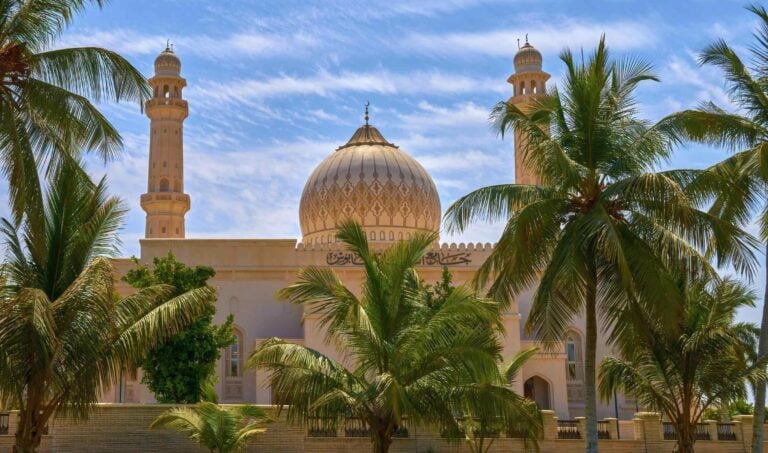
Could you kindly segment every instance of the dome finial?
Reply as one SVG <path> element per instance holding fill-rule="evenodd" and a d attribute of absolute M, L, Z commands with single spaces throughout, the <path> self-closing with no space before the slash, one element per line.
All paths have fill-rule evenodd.
<path fill-rule="evenodd" d="M 170 39 L 167 39 L 166 47 L 165 51 L 169 51 L 171 50 L 170 47 Z"/>
<path fill-rule="evenodd" d="M 370 103 L 368 100 L 365 105 L 365 115 L 364 117 L 365 121 L 365 125 L 368 126 L 369 124 L 369 109 Z"/>
<path fill-rule="evenodd" d="M 525 44 L 529 44 L 528 37 L 528 33 L 526 33 L 525 36 Z"/>

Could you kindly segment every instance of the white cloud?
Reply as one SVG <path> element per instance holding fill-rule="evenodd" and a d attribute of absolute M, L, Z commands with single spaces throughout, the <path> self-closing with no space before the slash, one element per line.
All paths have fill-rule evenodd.
<path fill-rule="evenodd" d="M 692 55 L 682 57 L 675 55 L 668 60 L 661 69 L 661 79 L 666 84 L 687 87 L 693 91 L 693 97 L 689 93 L 681 92 L 685 101 L 678 100 L 677 104 L 686 108 L 693 107 L 702 102 L 713 101 L 721 107 L 733 109 L 737 108 L 732 102 L 724 88 L 723 78 L 719 71 L 707 66 L 701 67 L 697 65 Z"/>
<path fill-rule="evenodd" d="M 211 105 L 218 106 L 230 103 L 248 103 L 263 99 L 295 95 L 314 95 L 324 97 L 341 92 L 364 92 L 393 95 L 398 94 L 445 94 L 486 92 L 507 93 L 506 87 L 496 79 L 474 77 L 437 71 L 417 71 L 409 73 L 394 73 L 386 70 L 363 72 L 342 71 L 333 73 L 326 70 L 321 70 L 313 75 L 307 76 L 282 75 L 263 79 L 244 79 L 221 82 L 210 81 L 197 83 L 186 90 L 187 98 L 199 105 Z"/>
<path fill-rule="evenodd" d="M 525 28 L 470 32 L 432 34 L 416 33 L 406 36 L 404 46 L 401 42 L 398 45 L 425 53 L 440 55 L 449 55 L 509 57 L 518 46 L 518 39 L 523 38 L 529 30 L 536 30 L 535 34 L 531 34 L 530 41 L 540 51 L 548 53 L 556 53 L 565 47 L 590 49 L 595 46 L 601 34 L 605 32 L 608 45 L 611 49 L 624 50 L 645 48 L 654 43 L 657 36 L 648 26 L 639 22 L 628 21 L 609 23 L 595 23 L 567 20 L 556 24 L 548 23 L 527 23 Z"/>
<path fill-rule="evenodd" d="M 458 127 L 465 128 L 469 127 L 489 129 L 489 117 L 490 107 L 480 106 L 473 102 L 466 102 L 444 107 L 434 105 L 426 101 L 421 101 L 418 105 L 419 110 L 415 112 L 400 115 L 400 124 L 404 129 L 423 131 L 428 128 L 430 129 L 441 128 L 454 128 Z"/>
<path fill-rule="evenodd" d="M 203 35 L 182 35 L 170 33 L 166 35 L 148 35 L 132 29 L 120 29 L 110 30 L 86 29 L 67 33 L 56 43 L 56 47 L 71 47 L 94 46 L 104 47 L 125 55 L 151 55 L 159 53 L 165 46 L 168 39 L 174 44 L 174 48 L 184 55 L 193 55 L 210 59 L 220 59 L 241 56 L 259 57 L 264 56 L 305 56 L 305 51 L 320 46 L 320 40 L 316 37 L 303 32 L 278 33 L 257 31 L 242 31 L 221 36 Z"/>

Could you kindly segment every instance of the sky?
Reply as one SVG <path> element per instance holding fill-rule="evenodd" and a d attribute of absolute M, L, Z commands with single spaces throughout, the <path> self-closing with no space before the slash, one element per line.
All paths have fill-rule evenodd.
<path fill-rule="evenodd" d="M 491 128 L 488 118 L 491 107 L 512 95 L 506 79 L 511 74 L 518 41 L 528 34 L 530 43 L 542 52 L 550 86 L 561 81 L 563 66 L 557 56 L 564 47 L 591 52 L 603 32 L 614 57 L 640 57 L 653 65 L 662 82 L 645 84 L 638 92 L 640 115 L 650 120 L 710 100 L 732 110 L 720 72 L 697 66 L 697 53 L 715 39 L 723 38 L 744 55 L 757 22 L 740 1 L 720 0 L 659 1 L 473 0 L 333 0 L 321 1 L 289 0 L 114 0 L 101 10 L 92 9 L 77 18 L 55 46 L 102 46 L 119 52 L 150 77 L 154 59 L 169 38 L 182 61 L 190 112 L 185 124 L 185 188 L 193 203 L 186 217 L 187 238 L 299 238 L 298 205 L 304 183 L 316 164 L 345 142 L 362 123 L 364 103 L 371 102 L 371 121 L 387 138 L 420 161 L 435 180 L 444 209 L 462 195 L 480 186 L 513 181 L 513 145 L 510 138 L 502 140 Z M 110 188 L 131 207 L 122 236 L 124 255 L 138 254 L 145 221 L 138 199 L 146 189 L 149 123 L 136 104 L 107 104 L 100 107 L 123 135 L 126 148 L 118 158 L 106 164 L 90 158 L 89 169 L 94 175 L 107 174 Z M 729 151 L 685 145 L 662 168 L 703 168 L 726 157 Z M 443 236 L 444 241 L 496 242 L 501 226 L 479 224 L 457 237 Z M 757 310 L 746 310 L 741 317 L 758 322 Z M 752 283 L 762 295 L 764 277 Z"/>

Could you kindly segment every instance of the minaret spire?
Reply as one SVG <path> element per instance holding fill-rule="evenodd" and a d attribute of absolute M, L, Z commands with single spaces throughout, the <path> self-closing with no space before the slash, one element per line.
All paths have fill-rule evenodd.
<path fill-rule="evenodd" d="M 369 109 L 370 103 L 368 100 L 365 105 L 365 113 L 364 117 L 365 121 L 365 126 L 369 126 Z"/>
<path fill-rule="evenodd" d="M 184 191 L 183 162 L 183 123 L 188 115 L 188 105 L 181 92 L 186 85 L 186 80 L 180 76 L 181 62 L 172 49 L 172 45 L 168 39 L 165 50 L 155 59 L 155 74 L 149 81 L 153 91 L 153 97 L 146 102 L 146 113 L 150 120 L 150 142 L 147 193 L 141 196 L 141 205 L 146 214 L 145 238 L 185 238 L 185 214 L 190 208 L 190 197 Z"/>
<path fill-rule="evenodd" d="M 525 111 L 533 100 L 546 92 L 546 83 L 550 76 L 542 70 L 542 54 L 530 44 L 526 32 L 525 43 L 518 51 L 514 58 L 515 71 L 507 80 L 513 87 L 513 95 L 507 102 Z M 514 133 L 515 159 L 515 183 L 534 185 L 540 184 L 540 178 L 530 167 L 526 162 L 526 157 L 528 137 L 525 133 L 516 129 Z"/>

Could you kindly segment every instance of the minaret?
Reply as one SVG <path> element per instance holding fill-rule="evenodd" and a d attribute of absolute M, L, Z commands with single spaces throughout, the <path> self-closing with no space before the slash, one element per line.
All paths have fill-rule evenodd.
<path fill-rule="evenodd" d="M 546 82 L 551 76 L 547 73 L 542 71 L 542 54 L 530 44 L 527 35 L 525 42 L 514 57 L 515 72 L 507 80 L 513 87 L 513 95 L 508 102 L 515 105 L 524 112 L 526 107 L 535 97 L 540 96 L 546 92 Z M 516 130 L 514 134 L 515 158 L 515 183 L 520 184 L 526 184 L 535 185 L 540 183 L 539 177 L 523 163 L 524 159 L 526 143 L 526 138 L 525 134 Z"/>
<path fill-rule="evenodd" d="M 141 196 L 141 207 L 147 213 L 145 233 L 146 238 L 185 238 L 185 214 L 190 208 L 190 196 L 184 193 L 183 164 L 183 123 L 188 114 L 188 104 L 182 97 L 182 90 L 186 85 L 186 80 L 180 76 L 181 62 L 168 45 L 165 50 L 159 54 L 154 63 L 155 75 L 149 79 L 153 92 L 153 97 L 146 102 L 146 113 L 150 120 L 150 143 L 147 193 Z"/>

